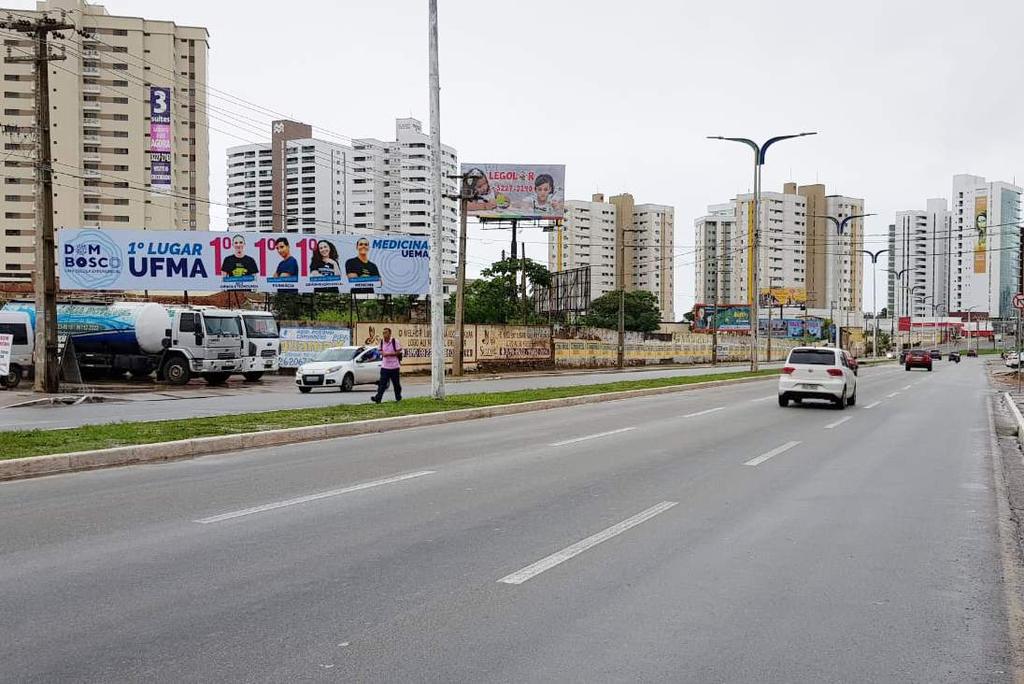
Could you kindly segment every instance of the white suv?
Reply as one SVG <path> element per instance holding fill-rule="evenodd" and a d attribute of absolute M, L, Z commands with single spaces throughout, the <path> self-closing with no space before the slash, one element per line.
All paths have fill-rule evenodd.
<path fill-rule="evenodd" d="M 779 378 L 778 399 L 780 407 L 787 407 L 790 400 L 800 402 L 805 399 L 818 399 L 832 402 L 836 408 L 842 410 L 848 405 L 855 406 L 857 393 L 857 378 L 856 363 L 848 353 L 841 349 L 818 347 L 797 347 L 791 351 Z"/>

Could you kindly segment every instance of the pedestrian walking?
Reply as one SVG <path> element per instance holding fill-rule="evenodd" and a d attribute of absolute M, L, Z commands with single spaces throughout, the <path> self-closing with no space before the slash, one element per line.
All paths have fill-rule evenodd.
<path fill-rule="evenodd" d="M 400 376 L 403 351 L 399 342 L 392 337 L 391 328 L 384 328 L 382 332 L 382 340 L 380 346 L 380 350 L 382 358 L 380 377 L 378 383 L 378 392 L 370 399 L 375 403 L 381 403 L 384 394 L 389 384 L 393 386 L 396 401 L 401 401 L 402 395 Z"/>

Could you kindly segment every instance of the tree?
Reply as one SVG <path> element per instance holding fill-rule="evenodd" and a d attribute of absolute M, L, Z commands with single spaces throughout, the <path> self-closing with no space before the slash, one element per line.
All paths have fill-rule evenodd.
<path fill-rule="evenodd" d="M 624 324 L 626 331 L 653 332 L 659 328 L 661 317 L 656 298 L 653 293 L 643 290 L 636 290 L 625 293 L 624 310 Z M 582 320 L 584 325 L 609 329 L 618 329 L 620 291 L 616 290 L 591 301 L 590 311 Z"/>
<path fill-rule="evenodd" d="M 528 282 L 533 288 L 550 286 L 551 275 L 546 267 L 530 259 L 505 259 L 494 263 L 489 267 L 482 270 L 481 277 L 467 285 L 465 295 L 465 322 L 472 324 L 496 324 L 517 323 L 523 321 L 523 307 L 520 280 L 524 266 Z M 532 302 L 528 302 L 527 317 L 528 322 L 541 322 L 540 317 L 534 312 Z"/>

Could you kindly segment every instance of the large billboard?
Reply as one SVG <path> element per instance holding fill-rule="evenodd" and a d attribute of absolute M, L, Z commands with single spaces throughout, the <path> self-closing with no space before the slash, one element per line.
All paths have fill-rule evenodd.
<path fill-rule="evenodd" d="M 763 305 L 770 306 L 778 306 L 801 307 L 806 306 L 807 300 L 807 292 L 805 288 L 793 287 L 774 287 L 770 288 L 761 288 L 761 301 Z"/>
<path fill-rule="evenodd" d="M 427 237 L 403 235 L 321 235 L 171 231 L 76 229 L 66 228 L 58 231 L 60 285 L 64 289 L 95 290 L 154 290 L 294 292 L 377 294 L 427 294 L 429 290 L 429 241 Z"/>
<path fill-rule="evenodd" d="M 722 305 L 718 306 L 698 304 L 694 309 L 694 316 L 693 329 L 697 332 L 706 332 L 716 329 L 720 331 L 749 332 L 751 327 L 750 320 L 751 307 L 747 305 Z"/>
<path fill-rule="evenodd" d="M 149 138 L 150 160 L 150 189 L 157 192 L 167 192 L 172 190 L 173 186 L 172 176 L 171 111 L 171 88 L 150 87 L 150 123 Z"/>
<path fill-rule="evenodd" d="M 524 219 L 529 220 L 561 220 L 564 215 L 565 187 L 565 165 L 517 164 L 466 164 L 462 165 L 462 173 L 467 196 L 472 196 L 467 205 L 468 215 L 483 219 L 498 220 Z"/>
<path fill-rule="evenodd" d="M 975 197 L 974 220 L 977 231 L 976 243 L 974 253 L 974 273 L 979 274 L 984 274 L 987 270 L 987 266 L 986 262 L 987 256 L 988 222 L 988 197 L 984 195 Z"/>

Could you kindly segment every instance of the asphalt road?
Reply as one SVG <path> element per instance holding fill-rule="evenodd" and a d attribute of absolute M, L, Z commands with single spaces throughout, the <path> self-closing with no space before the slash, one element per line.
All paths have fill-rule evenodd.
<path fill-rule="evenodd" d="M 157 401 L 123 401 L 75 405 L 39 406 L 0 409 L 0 431 L 27 429 L 49 429 L 103 423 L 176 419 L 287 409 L 329 406 L 345 403 L 366 403 L 376 390 L 376 385 L 359 385 L 350 393 L 322 390 L 303 395 L 293 385 L 284 390 L 263 391 L 258 385 L 243 393 L 225 392 L 220 395 L 215 387 L 196 398 L 182 398 Z M 727 366 L 638 370 L 619 372 L 572 373 L 560 375 L 511 377 L 493 380 L 476 380 L 446 383 L 448 394 L 502 391 L 600 383 L 670 376 L 684 376 L 743 371 L 749 368 L 749 364 Z M 430 385 L 419 378 L 409 378 L 405 384 L 403 396 L 410 397 L 430 395 Z M 781 367 L 777 362 L 763 367 Z M 394 398 L 390 390 L 386 398 Z"/>
<path fill-rule="evenodd" d="M 982 363 L 972 361 L 911 373 L 892 367 L 862 370 L 858 406 L 842 412 L 820 407 L 778 408 L 772 381 L 175 462 L 0 484 L 0 660 L 4 681 L 113 681 L 746 682 L 1009 682 L 1007 612 L 1003 602 Z"/>

